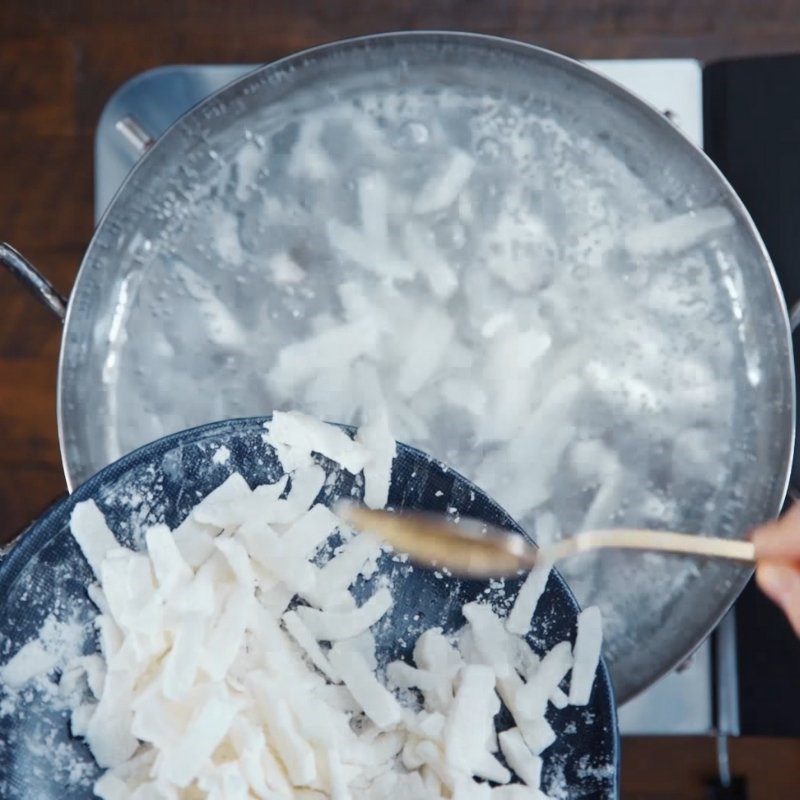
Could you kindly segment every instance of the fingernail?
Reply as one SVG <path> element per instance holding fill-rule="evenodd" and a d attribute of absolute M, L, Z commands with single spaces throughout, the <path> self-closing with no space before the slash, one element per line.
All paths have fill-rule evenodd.
<path fill-rule="evenodd" d="M 760 583 L 762 590 L 777 602 L 781 602 L 786 596 L 793 592 L 795 586 L 798 580 L 798 576 L 792 568 L 774 564 L 767 564 L 762 566 L 759 572 Z"/>

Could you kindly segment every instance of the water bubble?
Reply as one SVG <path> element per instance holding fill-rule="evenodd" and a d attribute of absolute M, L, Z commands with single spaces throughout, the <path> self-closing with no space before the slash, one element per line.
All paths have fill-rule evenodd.
<path fill-rule="evenodd" d="M 427 126 L 423 122 L 415 120 L 408 120 L 400 126 L 395 137 L 395 145 L 402 148 L 416 148 L 424 145 L 430 140 L 430 132 Z"/>
<path fill-rule="evenodd" d="M 491 137 L 484 137 L 476 143 L 476 153 L 483 159 L 491 161 L 495 160 L 500 156 L 501 150 L 501 145 L 497 140 Z"/>
<path fill-rule="evenodd" d="M 449 220 L 445 223 L 437 226 L 435 236 L 437 244 L 444 249 L 461 249 L 465 246 L 467 239 L 467 232 L 465 227 L 459 220 Z"/>
<path fill-rule="evenodd" d="M 575 265 L 571 271 L 572 276 L 576 279 L 582 281 L 587 279 L 590 275 L 590 271 L 587 265 L 583 263 L 578 263 L 580 264 Z"/>

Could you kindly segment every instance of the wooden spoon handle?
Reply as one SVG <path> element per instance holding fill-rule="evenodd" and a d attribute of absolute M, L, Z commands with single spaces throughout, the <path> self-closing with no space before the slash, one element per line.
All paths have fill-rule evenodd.
<path fill-rule="evenodd" d="M 552 562 L 583 552 L 600 549 L 629 549 L 693 555 L 704 557 L 718 558 L 747 563 L 755 563 L 755 548 L 753 542 L 717 538 L 691 534 L 635 529 L 613 529 L 585 532 L 541 548 L 541 555 Z"/>

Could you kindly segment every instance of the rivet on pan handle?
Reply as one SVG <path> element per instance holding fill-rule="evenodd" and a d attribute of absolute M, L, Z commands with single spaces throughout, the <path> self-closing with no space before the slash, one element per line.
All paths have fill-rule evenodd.
<path fill-rule="evenodd" d="M 140 122 L 132 116 L 128 115 L 116 122 L 115 128 L 138 155 L 143 155 L 155 142 L 155 138 L 151 136 Z"/>
<path fill-rule="evenodd" d="M 54 287 L 32 264 L 10 245 L 0 242 L 0 265 L 3 266 L 29 288 L 40 301 L 63 322 L 66 316 L 67 300 Z"/>

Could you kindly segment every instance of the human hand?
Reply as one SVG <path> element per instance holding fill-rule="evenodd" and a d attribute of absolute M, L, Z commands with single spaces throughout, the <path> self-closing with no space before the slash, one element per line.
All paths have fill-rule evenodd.
<path fill-rule="evenodd" d="M 782 608 L 796 634 L 800 637 L 800 503 L 796 503 L 781 517 L 775 521 L 767 523 L 757 528 L 753 535 L 758 564 L 756 572 L 757 583 L 763 592 Z"/>

